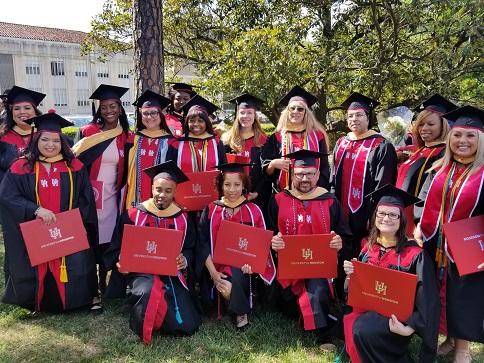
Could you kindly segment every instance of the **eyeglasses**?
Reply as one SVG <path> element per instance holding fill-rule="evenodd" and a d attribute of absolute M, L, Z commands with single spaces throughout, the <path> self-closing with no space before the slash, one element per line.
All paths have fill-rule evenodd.
<path fill-rule="evenodd" d="M 288 110 L 292 112 L 304 112 L 305 110 L 305 108 L 303 107 L 288 107 Z"/>
<path fill-rule="evenodd" d="M 294 173 L 294 176 L 298 179 L 303 179 L 305 177 L 309 180 L 313 179 L 316 174 L 315 172 L 311 172 L 307 173 Z"/>
<path fill-rule="evenodd" d="M 205 124 L 206 122 L 202 119 L 203 120 L 197 119 L 191 119 L 187 121 L 189 122 L 187 123 L 192 124 Z"/>
<path fill-rule="evenodd" d="M 148 117 L 150 116 L 154 118 L 155 117 L 158 115 L 159 115 L 159 111 L 152 111 L 150 112 L 143 112 L 141 113 L 143 117 Z"/>
<path fill-rule="evenodd" d="M 355 114 L 347 115 L 347 119 L 352 119 L 357 118 L 355 119 L 360 119 L 368 115 L 365 114 L 367 113 L 357 113 Z"/>
<path fill-rule="evenodd" d="M 377 211 L 376 214 L 377 217 L 383 219 L 387 216 L 392 220 L 398 220 L 400 217 L 400 215 L 395 213 L 386 213 L 382 211 Z"/>

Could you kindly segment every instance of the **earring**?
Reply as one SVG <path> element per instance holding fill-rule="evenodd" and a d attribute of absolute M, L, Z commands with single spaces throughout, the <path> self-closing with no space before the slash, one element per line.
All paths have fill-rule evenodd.
<path fill-rule="evenodd" d="M 248 192 L 246 188 L 244 188 L 243 187 L 242 192 L 243 195 L 248 194 Z"/>

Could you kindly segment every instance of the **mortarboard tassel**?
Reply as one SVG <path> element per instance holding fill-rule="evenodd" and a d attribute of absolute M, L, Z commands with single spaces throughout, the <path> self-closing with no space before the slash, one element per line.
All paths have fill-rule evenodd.
<path fill-rule="evenodd" d="M 60 274 L 60 281 L 64 283 L 68 282 L 67 270 L 66 268 L 65 257 L 64 255 L 61 259 Z"/>
<path fill-rule="evenodd" d="M 173 293 L 174 300 L 176 313 L 175 312 L 176 319 L 179 324 L 182 324 L 183 322 L 179 309 L 177 302 L 176 295 L 171 276 L 169 276 L 169 278 L 171 286 Z"/>

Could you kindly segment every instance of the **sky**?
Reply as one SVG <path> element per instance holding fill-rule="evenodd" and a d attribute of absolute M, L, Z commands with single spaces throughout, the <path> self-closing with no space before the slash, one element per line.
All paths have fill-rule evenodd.
<path fill-rule="evenodd" d="M 0 9 L 0 22 L 5 22 L 65 29 L 89 32 L 91 28 L 90 24 L 92 17 L 100 13 L 104 2 L 103 0 L 20 0 L 17 2 L 9 2 L 10 6 L 2 6 Z M 20 7 L 15 7 L 16 3 Z"/>

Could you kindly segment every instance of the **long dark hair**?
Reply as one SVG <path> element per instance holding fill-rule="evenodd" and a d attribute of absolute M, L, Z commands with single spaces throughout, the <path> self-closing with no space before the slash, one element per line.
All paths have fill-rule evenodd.
<path fill-rule="evenodd" d="M 407 221 L 403 211 L 399 209 L 400 216 L 399 221 L 400 219 L 400 224 L 395 236 L 397 241 L 395 248 L 396 252 L 398 253 L 402 252 L 408 242 L 408 238 L 406 234 L 406 229 Z M 368 238 L 368 245 L 370 249 L 377 241 L 378 237 L 380 237 L 380 232 L 375 224 L 377 208 L 376 208 L 372 216 L 371 221 L 372 226 Z"/>
<path fill-rule="evenodd" d="M 24 151 L 23 155 L 26 159 L 26 165 L 31 173 L 34 169 L 35 162 L 39 160 L 42 155 L 39 150 L 38 145 L 39 140 L 42 135 L 42 132 L 39 132 L 33 137 Z M 72 161 L 75 157 L 65 137 L 60 133 L 61 149 L 61 154 L 63 155 L 64 159 L 69 167 L 72 167 Z"/>
<path fill-rule="evenodd" d="M 5 106 L 6 112 L 6 116 L 3 123 L 0 126 L 0 137 L 3 137 L 8 131 L 12 130 L 15 125 L 16 127 L 16 123 L 13 118 L 13 113 L 12 111 L 13 105 L 6 103 Z M 32 104 L 33 109 L 34 108 L 36 116 L 38 116 L 42 115 L 42 113 L 36 106 Z"/>
<path fill-rule="evenodd" d="M 224 178 L 226 174 L 222 173 L 221 173 L 216 176 L 216 177 L 214 181 L 214 187 L 218 192 L 220 197 L 224 196 L 223 195 L 223 186 Z M 244 190 L 245 188 L 247 192 L 248 193 L 251 189 L 251 184 L 250 179 L 247 175 L 243 174 L 239 174 L 241 178 Z"/>
<path fill-rule="evenodd" d="M 124 108 L 120 102 L 116 100 L 116 101 L 119 105 L 120 109 L 119 123 L 122 128 L 124 133 L 125 133 L 127 137 L 129 133 L 130 132 L 128 119 Z M 102 127 L 104 126 L 105 122 L 101 115 L 101 106 L 99 106 L 94 116 L 92 121 L 89 123 L 99 125 Z"/>
<path fill-rule="evenodd" d="M 189 133 L 189 128 L 188 124 L 190 119 L 196 116 L 198 116 L 204 120 L 206 125 L 206 132 L 211 133 L 209 134 L 214 135 L 213 127 L 211 122 L 208 116 L 204 113 L 200 111 L 190 113 L 187 117 L 186 115 L 185 120 L 183 126 L 183 130 L 186 137 Z"/>

